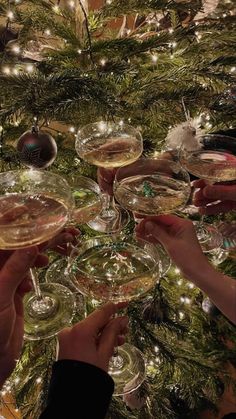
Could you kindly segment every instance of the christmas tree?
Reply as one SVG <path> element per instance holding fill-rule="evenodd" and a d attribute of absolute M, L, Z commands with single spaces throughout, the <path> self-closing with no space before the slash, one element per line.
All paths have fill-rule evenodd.
<path fill-rule="evenodd" d="M 1 171 L 22 167 L 16 148 L 17 139 L 34 125 L 51 133 L 57 142 L 58 154 L 50 170 L 66 176 L 76 172 L 96 179 L 96 171 L 76 155 L 74 145 L 76 131 L 88 123 L 106 119 L 121 120 L 138 128 L 144 139 L 144 155 L 157 156 L 162 149 L 170 128 L 186 121 L 182 103 L 192 117 L 197 119 L 199 126 L 209 132 L 233 129 L 235 125 L 236 58 L 235 53 L 236 8 L 233 0 L 170 0 L 110 0 L 96 9 L 84 0 L 59 1 L 33 0 L 0 0 L 0 52 L 1 60 L 0 87 L 1 93 L 0 116 L 0 145 Z M 130 304 L 129 313 L 131 324 L 130 340 L 146 355 L 147 379 L 138 392 L 130 397 L 113 399 L 107 418 L 120 419 L 145 418 L 174 419 L 197 418 L 205 408 L 216 412 L 218 400 L 228 385 L 236 386 L 225 364 L 235 362 L 235 328 L 215 308 L 202 292 L 182 277 L 174 265 L 154 290 L 152 298 Z M 45 402 L 50 369 L 55 353 L 55 339 L 33 343 L 26 343 L 14 376 L 2 393 L 3 398 L 12 387 L 23 418 L 37 418 Z M 232 253 L 218 268 L 236 278 L 236 267 Z M 95 233 L 86 227 L 81 227 L 84 239 Z M 132 233 L 133 224 L 129 223 L 126 234 Z"/>

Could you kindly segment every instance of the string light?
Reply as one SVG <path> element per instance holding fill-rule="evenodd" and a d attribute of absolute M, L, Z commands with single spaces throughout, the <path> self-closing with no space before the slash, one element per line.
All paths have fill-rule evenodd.
<path fill-rule="evenodd" d="M 159 353 L 159 349 L 157 345 L 156 347 L 155 345 L 154 350 L 156 353 Z"/>
<path fill-rule="evenodd" d="M 54 5 L 52 8 L 54 12 L 58 14 L 60 11 L 60 7 L 58 5 Z"/>
<path fill-rule="evenodd" d="M 45 34 L 49 36 L 50 34 L 51 36 L 51 32 L 50 29 L 46 29 L 45 32 Z"/>
<path fill-rule="evenodd" d="M 10 68 L 11 67 L 5 66 L 5 68 L 4 66 L 2 70 L 4 74 L 9 75 L 11 71 Z"/>
<path fill-rule="evenodd" d="M 20 47 L 18 45 L 14 45 L 12 48 L 12 50 L 15 54 L 19 54 L 20 52 Z"/>
<path fill-rule="evenodd" d="M 68 2 L 69 6 L 69 7 L 74 8 L 75 6 L 75 2 L 72 0 L 71 0 Z"/>
<path fill-rule="evenodd" d="M 106 0 L 106 4 L 109 5 L 112 3 L 112 0 Z"/>
<path fill-rule="evenodd" d="M 174 31 L 173 28 L 171 28 L 168 30 L 171 35 Z"/>
<path fill-rule="evenodd" d="M 182 320 L 184 318 L 184 314 L 181 310 L 178 314 L 179 314 L 179 318 Z"/>
<path fill-rule="evenodd" d="M 175 41 L 170 45 L 174 48 L 177 46 L 177 42 Z"/>
<path fill-rule="evenodd" d="M 10 9 L 7 13 L 7 16 L 9 20 L 13 20 L 14 19 L 14 15 L 12 11 Z"/>
<path fill-rule="evenodd" d="M 42 382 L 42 378 L 40 377 L 39 376 L 36 380 L 36 383 L 39 384 Z"/>
<path fill-rule="evenodd" d="M 34 66 L 31 64 L 27 64 L 26 67 L 26 71 L 30 73 L 34 71 Z"/>
<path fill-rule="evenodd" d="M 231 67 L 230 71 L 233 72 L 235 72 L 236 71 L 236 67 L 234 66 L 232 67 Z"/>
<path fill-rule="evenodd" d="M 77 50 L 78 54 L 81 54 L 83 52 L 81 51 L 83 50 L 79 49 Z"/>
<path fill-rule="evenodd" d="M 180 274 L 180 269 L 179 268 L 175 268 L 174 271 L 176 274 Z"/>
<path fill-rule="evenodd" d="M 183 301 L 187 304 L 190 304 L 191 303 L 191 299 L 189 297 L 185 297 L 185 301 Z"/>
<path fill-rule="evenodd" d="M 153 56 L 152 54 L 152 59 L 153 63 L 156 63 L 158 59 L 158 57 L 155 53 Z"/>
<path fill-rule="evenodd" d="M 106 59 L 101 59 L 100 62 L 101 65 L 104 66 L 105 66 L 106 63 Z"/>
<path fill-rule="evenodd" d="M 75 133 L 75 128 L 76 127 L 72 126 L 69 128 L 69 132 L 74 133 Z"/>
<path fill-rule="evenodd" d="M 191 290 L 192 289 L 194 288 L 194 284 L 190 282 L 189 284 L 188 282 L 188 286 Z"/>

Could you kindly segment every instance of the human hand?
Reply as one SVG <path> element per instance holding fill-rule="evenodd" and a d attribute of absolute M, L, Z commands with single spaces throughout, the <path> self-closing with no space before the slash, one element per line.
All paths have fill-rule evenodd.
<path fill-rule="evenodd" d="M 13 252 L 7 251 L 0 251 L 0 332 L 0 388 L 4 382 L 12 372 L 21 353 L 23 341 L 24 324 L 23 313 L 23 298 L 26 293 L 31 290 L 31 281 L 28 274 L 29 268 L 36 265 L 41 266 L 45 264 L 45 259 L 43 255 L 39 255 L 37 247 L 33 247 L 25 249 L 19 250 Z"/>
<path fill-rule="evenodd" d="M 97 180 L 100 188 L 102 192 L 107 193 L 111 196 L 113 196 L 113 184 L 116 172 L 117 172 L 117 169 L 112 169 L 98 168 L 97 173 Z"/>
<path fill-rule="evenodd" d="M 195 188 L 199 188 L 199 190 L 195 192 L 193 202 L 195 206 L 199 207 L 199 213 L 203 215 L 211 215 L 223 213 L 231 211 L 236 209 L 236 184 L 230 184 L 225 185 L 220 183 L 214 184 L 209 184 L 206 180 L 200 179 L 201 180 L 194 181 L 193 184 Z"/>
<path fill-rule="evenodd" d="M 147 217 L 141 221 L 139 225 L 136 226 L 136 234 L 139 239 L 145 240 L 155 244 L 159 242 L 163 245 L 172 259 L 185 275 L 189 276 L 193 274 L 195 269 L 199 270 L 199 267 L 208 262 L 203 253 L 196 236 L 195 229 L 191 221 L 172 215 L 162 215 L 158 216 Z M 192 255 L 189 260 L 188 255 Z"/>
<path fill-rule="evenodd" d="M 110 358 L 113 355 L 114 349 L 117 345 L 122 345 L 125 341 L 124 336 L 127 332 L 128 322 L 128 317 L 122 317 L 112 318 L 113 315 L 118 312 L 118 310 L 126 307 L 128 303 L 120 303 L 116 304 L 112 303 L 108 303 L 91 314 L 84 320 L 69 328 L 67 328 L 60 332 L 58 336 L 59 344 L 59 353 L 58 360 L 67 359 L 82 361 L 91 364 L 100 368 L 107 372 Z"/>
<path fill-rule="evenodd" d="M 77 237 L 80 235 L 80 230 L 72 226 L 68 226 L 63 229 L 63 230 L 50 240 L 46 242 L 39 246 L 40 250 L 40 251 L 44 251 L 48 249 L 52 250 L 60 254 L 64 255 L 68 255 L 71 253 L 72 247 L 77 245 L 78 243 Z"/>

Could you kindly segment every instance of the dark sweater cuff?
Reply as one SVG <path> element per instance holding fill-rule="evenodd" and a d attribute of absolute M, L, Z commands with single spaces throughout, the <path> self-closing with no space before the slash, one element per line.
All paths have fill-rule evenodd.
<path fill-rule="evenodd" d="M 49 389 L 48 400 L 48 404 L 45 410 L 40 417 L 40 419 L 48 419 L 61 418 L 74 419 L 78 417 L 80 419 L 104 419 L 114 390 L 114 383 L 112 379 L 106 372 L 99 368 L 90 364 L 78 361 L 68 360 L 61 360 L 54 363 L 52 369 L 52 374 Z"/>

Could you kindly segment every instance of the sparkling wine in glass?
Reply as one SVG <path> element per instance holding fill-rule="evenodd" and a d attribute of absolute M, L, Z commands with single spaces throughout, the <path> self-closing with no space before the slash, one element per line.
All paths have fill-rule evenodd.
<path fill-rule="evenodd" d="M 71 222 L 75 224 L 83 224 L 87 223 L 96 217 L 101 212 L 102 204 L 101 192 L 98 184 L 90 178 L 73 173 L 68 176 L 67 181 L 70 186 L 75 203 L 73 211 L 71 211 Z M 71 273 L 68 272 L 68 264 L 70 260 L 70 255 L 72 244 L 68 242 L 67 251 L 68 256 L 62 257 L 52 263 L 47 270 L 45 278 L 47 283 L 58 283 L 64 285 L 70 289 L 73 293 L 75 295 L 77 312 L 85 311 L 84 307 L 85 305 L 83 296 L 76 290 L 71 279 Z"/>
<path fill-rule="evenodd" d="M 141 135 L 135 128 L 122 122 L 109 122 L 101 121 L 84 126 L 84 127 L 78 131 L 75 147 L 78 154 L 81 158 L 89 163 L 101 168 L 111 169 L 127 165 L 137 160 L 142 153 L 143 149 L 143 143 Z M 102 212 L 98 217 L 89 223 L 92 228 L 97 231 L 108 233 L 119 231 L 126 225 L 129 219 L 128 212 L 124 209 L 120 209 L 114 202 L 113 198 L 107 194 L 104 194 L 104 206 Z"/>
<path fill-rule="evenodd" d="M 199 149 L 191 151 L 182 146 L 179 157 L 182 165 L 188 172 L 200 178 L 202 178 L 214 183 L 217 182 L 226 182 L 236 180 L 236 138 L 215 134 L 209 134 L 202 136 Z M 218 251 L 223 244 L 223 238 L 219 230 L 203 222 L 204 218 L 202 216 L 200 223 L 196 223 L 197 236 L 202 247 L 205 252 L 209 252 Z"/>
<path fill-rule="evenodd" d="M 159 256 L 156 248 L 148 243 L 135 241 L 134 239 L 124 240 L 108 236 L 90 238 L 75 250 L 72 253 L 70 269 L 71 270 L 74 284 L 80 292 L 89 297 L 101 302 L 112 301 L 117 302 L 133 300 L 145 294 L 156 285 L 159 277 Z M 110 372 L 115 382 L 115 395 L 120 395 L 129 393 L 139 387 L 145 378 L 145 364 L 143 356 L 138 349 L 128 344 L 124 344 L 118 351 L 118 356 L 115 356 L 110 365 Z"/>
<path fill-rule="evenodd" d="M 70 214 L 70 210 L 73 206 L 73 199 L 67 182 L 59 176 L 48 172 L 33 170 L 21 170 L 0 173 L 0 249 L 11 250 L 26 248 L 33 245 L 38 245 L 50 239 L 60 231 L 68 221 Z M 24 297 L 25 337 L 31 340 L 36 340 L 53 336 L 64 327 L 70 324 L 74 313 L 74 296 L 67 288 L 57 284 L 43 284 L 39 287 L 38 279 L 36 273 L 31 269 L 34 292 L 29 293 Z"/>
<path fill-rule="evenodd" d="M 114 184 L 114 193 L 116 198 L 120 205 L 132 211 L 145 216 L 165 214 L 174 212 L 184 207 L 190 195 L 190 181 L 188 173 L 177 163 L 166 159 L 141 159 L 130 165 L 121 168 L 117 171 Z"/>

